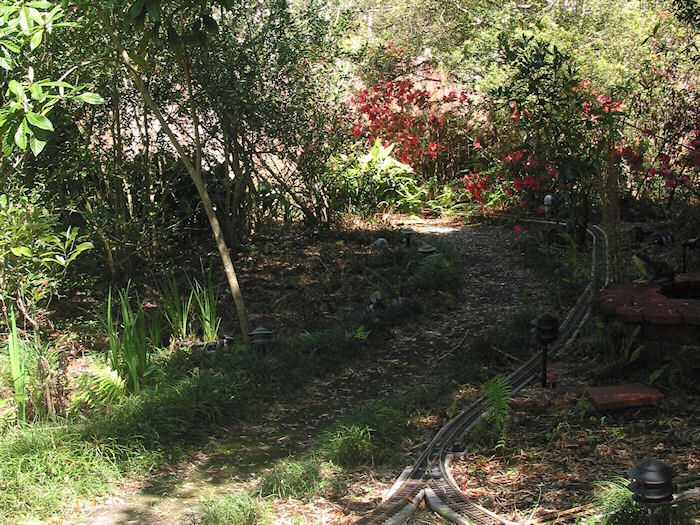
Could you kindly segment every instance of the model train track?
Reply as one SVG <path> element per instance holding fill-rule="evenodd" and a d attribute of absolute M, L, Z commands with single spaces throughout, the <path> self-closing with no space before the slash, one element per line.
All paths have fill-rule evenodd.
<path fill-rule="evenodd" d="M 391 525 L 400 524 L 410 516 L 424 497 L 430 509 L 457 524 L 470 525 L 485 525 L 510 524 L 508 520 L 470 501 L 459 488 L 449 472 L 455 444 L 479 422 L 487 410 L 486 397 L 481 397 L 465 410 L 441 428 L 410 469 L 406 470 L 385 501 L 372 511 L 357 521 L 354 525 Z M 599 225 L 587 227 L 587 232 L 593 239 L 591 281 L 561 324 L 557 338 L 547 349 L 547 356 L 555 356 L 573 341 L 588 317 L 592 293 L 607 285 L 609 278 L 607 263 L 607 241 L 605 233 Z M 539 375 L 542 364 L 542 353 L 538 352 L 505 379 L 514 395 Z M 532 221 L 543 223 L 548 221 Z"/>

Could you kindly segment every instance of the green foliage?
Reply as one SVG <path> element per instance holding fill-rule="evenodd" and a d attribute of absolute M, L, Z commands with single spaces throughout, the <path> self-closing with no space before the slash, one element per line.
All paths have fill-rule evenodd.
<path fill-rule="evenodd" d="M 181 297 L 177 284 L 173 276 L 168 276 L 165 283 L 159 286 L 159 306 L 163 315 L 167 321 L 171 330 L 172 342 L 176 342 L 184 340 L 189 336 L 189 320 L 191 304 L 195 291 L 191 290 L 186 300 Z"/>
<path fill-rule="evenodd" d="M 245 492 L 241 491 L 237 491 L 232 493 L 217 495 L 205 499 L 199 507 L 199 514 L 195 521 L 199 525 L 256 525 L 267 523 L 267 516 L 265 510 L 257 500 Z"/>
<path fill-rule="evenodd" d="M 565 233 L 557 233 L 552 229 L 544 239 L 533 235 L 522 235 L 519 241 L 519 245 L 524 255 L 524 265 L 539 274 L 548 278 L 551 284 L 549 290 L 556 304 L 567 307 L 572 299 L 576 298 L 587 285 L 589 278 L 590 267 L 584 259 L 572 237 Z"/>
<path fill-rule="evenodd" d="M 17 418 L 20 423 L 26 423 L 26 412 L 27 390 L 26 385 L 27 377 L 24 352 L 19 338 L 13 309 L 11 307 L 10 312 L 10 332 L 8 340 L 8 348 L 14 391 L 14 398 L 17 405 Z"/>
<path fill-rule="evenodd" d="M 126 381 L 120 376 L 118 372 L 107 365 L 96 364 L 91 367 L 90 371 L 82 375 L 76 382 L 76 388 L 71 398 L 71 404 L 69 408 L 69 413 L 77 413 L 83 409 L 94 410 L 107 409 L 124 398 L 126 391 Z"/>
<path fill-rule="evenodd" d="M 64 100 L 73 99 L 91 104 L 98 104 L 104 102 L 98 95 L 85 91 L 88 86 L 75 86 L 65 81 L 65 76 L 58 80 L 44 79 L 35 79 L 35 74 L 33 55 L 38 53 L 37 49 L 45 43 L 55 29 L 70 27 L 74 25 L 58 21 L 65 17 L 61 6 L 48 1 L 35 1 L 24 4 L 4 2 L 0 6 L 0 67 L 5 70 L 0 87 L 5 91 L 0 110 L 0 138 L 3 156 L 10 157 L 16 148 L 22 151 L 30 149 L 35 156 L 41 154 L 54 127 L 47 116 L 57 103 Z"/>
<path fill-rule="evenodd" d="M 687 23 L 697 30 L 700 26 L 700 3 L 696 0 L 673 0 L 673 3 L 676 15 L 679 19 Z"/>
<path fill-rule="evenodd" d="M 320 494 L 329 489 L 329 482 L 323 477 L 320 464 L 315 458 L 309 458 L 301 461 L 285 460 L 280 462 L 268 473 L 263 476 L 258 487 L 259 494 L 264 497 L 272 496 L 284 499 L 291 498 L 301 499 L 310 498 Z"/>
<path fill-rule="evenodd" d="M 401 398 L 381 401 L 348 416 L 321 436 L 317 449 L 320 457 L 340 466 L 350 468 L 360 465 L 384 461 L 391 459 L 393 448 L 410 434 L 411 421 L 417 411 L 418 399 L 410 398 Z"/>
<path fill-rule="evenodd" d="M 602 525 L 643 525 L 649 522 L 648 510 L 643 506 L 633 500 L 631 491 L 627 487 L 629 480 L 619 477 L 610 481 L 595 483 L 594 501 L 597 508 L 604 516 L 599 523 Z"/>
<path fill-rule="evenodd" d="M 10 194 L 0 194 L 0 230 L 3 234 L 0 238 L 0 300 L 6 305 L 17 305 L 16 312 L 22 311 L 27 317 L 33 314 L 38 303 L 49 298 L 56 289 L 67 268 L 79 255 L 93 247 L 92 243 L 80 236 L 77 229 L 69 227 L 62 233 L 56 233 L 58 217 L 42 205 L 39 191 L 29 191 L 19 187 Z"/>
<path fill-rule="evenodd" d="M 436 253 L 428 256 L 421 260 L 416 269 L 406 282 L 406 289 L 414 293 L 441 292 L 457 295 L 460 293 L 462 281 L 462 272 L 458 264 L 452 259 L 440 253 Z"/>
<path fill-rule="evenodd" d="M 0 442 L 0 520 L 6 523 L 14 523 L 22 520 L 43 519 L 50 515 L 61 515 L 65 510 L 67 504 L 99 496 L 109 492 L 111 487 L 122 479 L 124 472 L 119 466 L 117 458 L 127 456 L 144 465 L 150 461 L 151 455 L 136 444 L 129 451 L 116 444 L 113 439 L 94 440 L 82 434 L 79 426 L 70 424 L 57 427 L 52 422 L 51 426 L 29 425 L 5 434 Z"/>
<path fill-rule="evenodd" d="M 218 340 L 218 334 L 221 318 L 217 316 L 216 312 L 217 304 L 217 296 L 215 292 L 210 273 L 208 276 L 207 282 L 203 285 L 196 280 L 192 286 L 192 292 L 190 297 L 194 296 L 198 309 L 198 318 L 203 334 L 204 341 L 214 341 Z"/>
<path fill-rule="evenodd" d="M 507 423 L 506 418 L 510 410 L 511 388 L 505 378 L 498 376 L 486 382 L 483 388 L 486 396 L 485 405 L 487 416 L 487 421 L 495 424 L 500 434 L 500 437 L 495 449 L 505 449 L 507 434 Z"/>
<path fill-rule="evenodd" d="M 148 322 L 146 314 L 139 300 L 138 295 L 136 297 L 137 306 L 135 311 L 130 304 L 129 291 L 130 286 L 127 285 L 126 289 L 119 291 L 120 311 L 121 315 L 120 322 L 121 331 L 117 327 L 117 322 L 112 313 L 112 294 L 110 289 L 107 303 L 105 323 L 109 344 L 109 355 L 110 367 L 118 372 L 127 382 L 129 391 L 136 394 L 140 392 L 143 380 L 157 368 L 151 361 L 150 354 L 152 345 L 149 339 Z"/>
<path fill-rule="evenodd" d="M 391 154 L 394 149 L 394 144 L 384 147 L 381 140 L 377 139 L 368 154 L 352 161 L 349 166 L 344 163 L 340 162 L 341 170 L 338 174 L 339 180 L 337 193 L 335 197 L 335 206 L 342 208 L 349 208 L 355 213 L 364 216 L 373 216 L 379 207 L 391 205 L 395 206 L 398 211 L 408 212 L 417 210 L 421 203 L 421 190 L 411 167 L 395 159 Z"/>
<path fill-rule="evenodd" d="M 336 427 L 322 438 L 319 453 L 321 457 L 339 466 L 351 468 L 359 465 L 372 463 L 373 459 L 374 447 L 372 441 L 372 429 L 365 425 L 349 424 Z"/>

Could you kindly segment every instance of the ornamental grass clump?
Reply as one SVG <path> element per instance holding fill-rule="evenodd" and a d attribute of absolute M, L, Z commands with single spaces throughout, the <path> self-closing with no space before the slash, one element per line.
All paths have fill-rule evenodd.
<path fill-rule="evenodd" d="M 119 372 L 120 376 L 126 380 L 129 392 L 136 394 L 140 392 L 144 379 L 152 373 L 157 367 L 151 363 L 150 352 L 151 348 L 146 314 L 136 295 L 137 306 L 134 310 L 129 301 L 129 284 L 126 289 L 119 292 L 121 319 L 121 331 L 117 329 L 118 324 L 112 313 L 112 290 L 109 291 L 105 323 L 109 344 L 109 363 L 111 368 Z"/>

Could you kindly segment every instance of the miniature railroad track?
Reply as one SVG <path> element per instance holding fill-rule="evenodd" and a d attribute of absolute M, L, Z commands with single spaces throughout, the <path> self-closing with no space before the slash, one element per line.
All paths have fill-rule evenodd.
<path fill-rule="evenodd" d="M 424 497 L 430 509 L 453 522 L 462 525 L 484 525 L 511 524 L 508 520 L 470 501 L 460 490 L 450 472 L 450 465 L 456 445 L 465 434 L 472 430 L 486 413 L 486 398 L 482 396 L 464 411 L 455 417 L 441 428 L 410 469 L 406 469 L 388 498 L 372 511 L 357 521 L 354 525 L 398 525 L 411 515 Z M 555 356 L 572 342 L 587 319 L 590 309 L 589 305 L 593 292 L 607 285 L 609 280 L 607 261 L 607 241 L 605 233 L 599 225 L 587 227 L 587 233 L 592 237 L 592 270 L 591 281 L 561 324 L 557 338 L 547 349 L 547 356 Z M 505 378 L 514 395 L 540 374 L 543 353 L 539 352 Z M 550 221 L 532 221 L 541 223 L 558 224 Z"/>

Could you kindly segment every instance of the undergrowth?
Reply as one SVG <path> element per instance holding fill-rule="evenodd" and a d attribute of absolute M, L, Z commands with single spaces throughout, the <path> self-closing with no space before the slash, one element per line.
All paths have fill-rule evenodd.
<path fill-rule="evenodd" d="M 323 494 L 331 489 L 331 481 L 323 474 L 321 462 L 311 457 L 298 461 L 287 459 L 283 460 L 273 467 L 271 471 L 265 474 L 258 487 L 259 494 L 264 497 L 274 496 L 284 499 L 290 498 L 303 499 Z"/>
<path fill-rule="evenodd" d="M 457 293 L 457 259 L 447 253 L 429 260 L 398 247 L 396 259 L 387 252 L 377 255 L 381 275 L 396 276 L 396 287 L 390 296 L 406 293 L 408 283 L 420 283 L 420 300 L 407 298 L 371 312 L 361 308 L 325 329 L 276 339 L 265 351 L 252 351 L 235 345 L 232 350 L 210 353 L 201 348 L 181 348 L 178 343 L 191 332 L 186 311 L 178 305 L 171 281 L 171 301 L 163 307 L 170 313 L 170 348 L 151 346 L 146 365 L 135 376 L 122 360 L 116 359 L 121 378 L 104 365 L 108 356 L 121 358 L 117 344 L 128 342 L 118 333 L 116 319 L 108 319 L 110 343 L 105 356 L 93 355 L 94 369 L 80 380 L 69 416 L 57 416 L 52 427 L 38 423 L 4 431 L 0 440 L 0 520 L 43 517 L 63 512 L 72 502 L 106 494 L 121 480 L 185 458 L 188 450 L 201 445 L 231 422 L 257 416 L 277 400 L 303 397 L 312 379 L 332 372 L 345 364 L 367 355 L 372 345 L 383 340 L 394 326 L 413 321 L 426 305 L 443 303 L 446 292 Z M 349 421 L 321 446 L 327 463 L 314 459 L 280 464 L 261 487 L 262 493 L 279 495 L 312 494 L 333 489 L 330 478 L 323 473 L 333 464 L 346 465 L 388 460 L 387 452 L 407 434 L 414 408 L 404 401 L 379 403 Z M 145 317 L 137 322 L 139 341 L 159 342 L 164 332 L 150 328 Z M 139 302 L 129 313 L 139 316 L 143 306 Z M 274 477 L 285 480 L 284 486 L 277 486 Z M 127 303 L 127 293 L 121 297 L 123 308 Z M 189 307 L 191 298 L 180 295 Z"/>
<path fill-rule="evenodd" d="M 255 498 L 243 491 L 237 491 L 232 493 L 216 495 L 204 500 L 198 509 L 198 515 L 194 518 L 193 525 L 263 525 L 271 523 L 268 513 L 264 506 Z"/>

